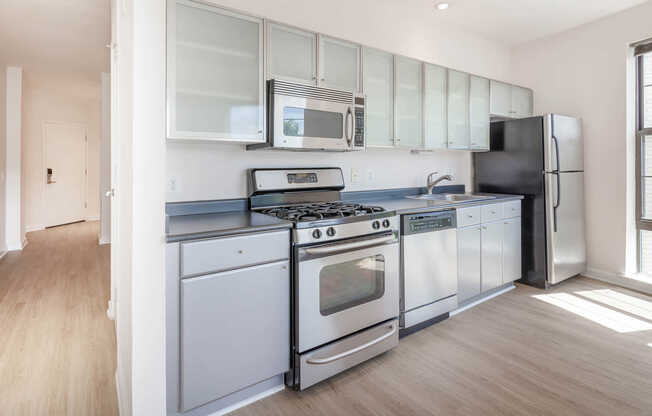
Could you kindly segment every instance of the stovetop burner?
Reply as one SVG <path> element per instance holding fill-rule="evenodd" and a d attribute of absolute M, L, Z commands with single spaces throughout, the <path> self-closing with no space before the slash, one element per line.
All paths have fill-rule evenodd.
<path fill-rule="evenodd" d="M 261 210 L 260 212 L 265 214 L 274 216 L 283 219 L 296 222 L 315 221 L 328 219 L 367 215 L 383 212 L 384 208 L 377 206 L 367 206 L 359 204 L 336 201 L 337 202 L 329 202 L 305 204 L 271 208 Z"/>

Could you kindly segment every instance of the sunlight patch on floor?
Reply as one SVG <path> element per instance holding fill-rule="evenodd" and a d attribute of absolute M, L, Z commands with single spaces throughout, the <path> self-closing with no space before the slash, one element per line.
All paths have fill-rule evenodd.
<path fill-rule="evenodd" d="M 648 301 L 613 290 L 609 289 L 597 290 L 579 291 L 574 293 L 579 295 L 623 311 L 652 321 L 652 302 Z"/>
<path fill-rule="evenodd" d="M 534 298 L 551 304 L 620 333 L 625 333 L 641 331 L 652 330 L 652 323 L 640 320 L 573 295 L 566 293 L 552 293 L 543 295 L 533 295 Z"/>

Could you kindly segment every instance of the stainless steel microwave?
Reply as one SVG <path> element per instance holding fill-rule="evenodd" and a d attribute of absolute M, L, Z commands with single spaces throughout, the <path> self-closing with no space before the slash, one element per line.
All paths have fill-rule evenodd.
<path fill-rule="evenodd" d="M 267 143 L 249 145 L 246 149 L 273 148 L 271 149 L 300 150 L 349 151 L 365 149 L 365 97 L 350 91 L 335 90 L 277 80 L 269 80 L 267 86 Z"/>

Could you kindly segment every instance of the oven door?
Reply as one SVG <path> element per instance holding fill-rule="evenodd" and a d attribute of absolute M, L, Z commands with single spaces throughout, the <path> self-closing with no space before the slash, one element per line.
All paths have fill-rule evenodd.
<path fill-rule="evenodd" d="M 316 99 L 275 94 L 273 101 L 273 136 L 272 141 L 274 147 L 298 149 L 318 149 L 340 151 L 351 150 L 352 142 L 355 126 L 353 108 L 351 104 L 347 104 Z"/>
<path fill-rule="evenodd" d="M 298 248 L 295 281 L 295 347 L 301 353 L 384 321 L 399 316 L 399 245 L 396 233 L 390 232 L 362 238 L 349 239 L 334 243 Z"/>

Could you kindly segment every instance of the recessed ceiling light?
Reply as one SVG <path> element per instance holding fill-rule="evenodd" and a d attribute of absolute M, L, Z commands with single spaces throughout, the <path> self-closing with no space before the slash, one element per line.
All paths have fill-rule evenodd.
<path fill-rule="evenodd" d="M 442 3 L 437 3 L 436 6 L 438 10 L 446 10 L 449 6 L 449 4 L 444 2 Z"/>

